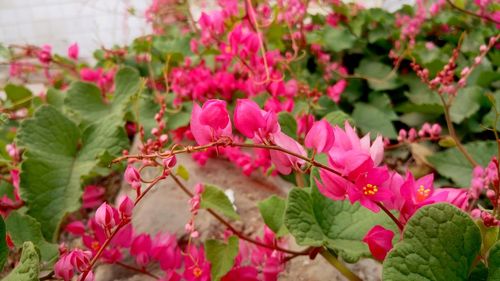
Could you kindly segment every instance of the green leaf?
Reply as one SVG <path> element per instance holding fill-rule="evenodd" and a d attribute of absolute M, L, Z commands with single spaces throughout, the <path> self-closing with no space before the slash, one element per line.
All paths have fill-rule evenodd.
<path fill-rule="evenodd" d="M 205 242 L 206 256 L 211 264 L 211 279 L 215 281 L 219 280 L 230 271 L 234 264 L 236 256 L 238 255 L 239 247 L 239 240 L 237 236 L 232 236 L 228 238 L 228 244 L 218 240 L 208 240 Z"/>
<path fill-rule="evenodd" d="M 224 215 L 232 219 L 236 220 L 240 218 L 236 212 L 233 205 L 229 199 L 223 191 L 219 188 L 215 186 L 211 185 L 205 185 L 205 188 L 202 194 L 201 199 L 200 207 L 206 209 L 211 209 L 220 212 Z"/>
<path fill-rule="evenodd" d="M 286 232 L 286 228 L 284 225 L 284 217 L 286 206 L 286 202 L 283 198 L 273 195 L 258 203 L 259 210 L 263 219 L 265 223 L 271 230 L 277 234 L 282 234 Z"/>
<path fill-rule="evenodd" d="M 297 123 L 293 115 L 287 112 L 282 112 L 278 114 L 278 120 L 282 130 L 285 134 L 293 138 L 296 138 L 297 132 Z"/>
<path fill-rule="evenodd" d="M 457 124 L 462 122 L 465 118 L 469 117 L 478 111 L 480 107 L 480 101 L 483 95 L 484 90 L 480 87 L 476 86 L 473 86 L 465 88 L 459 90 L 455 99 L 454 100 L 450 109 L 450 116 L 452 121 Z"/>
<path fill-rule="evenodd" d="M 354 121 L 349 115 L 344 112 L 340 110 L 338 110 L 329 113 L 322 118 L 326 120 L 327 121 L 333 126 L 337 125 L 338 126 L 343 128 L 345 123 L 345 121 L 347 121 L 352 125 L 354 125 Z"/>
<path fill-rule="evenodd" d="M 488 280 L 491 281 L 496 280 L 500 280 L 500 241 L 497 241 L 491 248 L 489 252 L 488 259 Z"/>
<path fill-rule="evenodd" d="M 65 94 L 61 91 L 52 87 L 47 90 L 46 99 L 47 97 L 47 103 L 53 106 L 58 109 L 61 109 L 64 104 L 64 99 Z"/>
<path fill-rule="evenodd" d="M 4 267 L 4 265 L 7 260 L 9 249 L 6 243 L 6 229 L 4 221 L 2 217 L 0 215 L 0 271 L 2 271 Z"/>
<path fill-rule="evenodd" d="M 121 121 L 129 106 L 132 98 L 138 94 L 141 87 L 141 81 L 138 71 L 129 67 L 124 67 L 118 71 L 115 77 L 115 91 L 113 97 L 108 104 L 103 100 L 101 92 L 99 88 L 93 84 L 84 82 L 74 82 L 68 91 L 65 103 L 67 107 L 78 114 L 80 119 L 88 123 L 92 123 L 101 122 L 104 117 L 116 116 L 116 120 Z"/>
<path fill-rule="evenodd" d="M 407 84 L 409 88 L 409 92 L 405 92 L 405 94 L 411 102 L 417 105 L 435 105 L 441 107 L 441 102 L 438 94 L 429 89 L 427 85 L 422 82 L 416 75 L 405 75 L 400 78 Z"/>
<path fill-rule="evenodd" d="M 360 63 L 360 65 L 355 69 L 355 74 L 367 78 L 368 84 L 370 88 L 376 91 L 390 90 L 393 89 L 398 88 L 400 84 L 397 78 L 396 72 L 392 72 L 392 68 L 387 65 L 377 61 L 364 59 Z"/>
<path fill-rule="evenodd" d="M 326 50 L 331 51 L 338 52 L 349 49 L 353 47 L 356 41 L 356 37 L 350 33 L 348 29 L 340 26 L 334 28 L 328 25 L 323 29 L 325 29 L 321 36 L 324 36 L 324 46 Z"/>
<path fill-rule="evenodd" d="M 11 103 L 10 105 L 13 109 L 17 109 L 25 107 L 29 107 L 31 103 L 32 95 L 31 91 L 27 88 L 21 85 L 7 84 L 4 88 L 7 98 L 10 102 Z"/>
<path fill-rule="evenodd" d="M 177 170 L 176 174 L 186 181 L 190 180 L 189 179 L 189 172 L 183 165 L 179 165 L 177 169 Z"/>
<path fill-rule="evenodd" d="M 427 157 L 427 159 L 441 175 L 451 179 L 460 187 L 469 187 L 471 180 L 471 176 L 473 167 L 471 165 L 463 155 L 457 148 L 451 148 L 444 151 L 436 153 Z M 463 146 L 481 166 L 486 166 L 493 156 L 497 155 L 497 144 L 493 141 L 474 141 Z"/>
<path fill-rule="evenodd" d="M 453 280 L 467 280 L 471 267 L 479 252 L 481 244 L 480 231 L 468 214 L 449 204 L 441 203 L 422 207 L 408 222 L 403 233 L 403 240 L 396 244 L 385 259 L 383 266 L 383 280 L 390 281 L 395 280 L 440 280 L 444 281 Z"/>
<path fill-rule="evenodd" d="M 305 246 L 326 246 L 333 250 L 347 262 L 355 262 L 362 257 L 367 257 L 371 256 L 370 252 L 366 244 L 362 240 L 368 231 L 374 226 L 378 224 L 391 229 L 397 229 L 394 224 L 386 215 L 379 213 L 375 213 L 361 206 L 359 203 L 351 204 L 347 201 L 334 201 L 325 197 L 318 191 L 315 186 L 310 193 L 303 189 L 293 188 L 289 194 L 288 201 L 288 205 L 285 214 L 285 224 L 291 234 L 295 237 L 297 244 Z"/>
<path fill-rule="evenodd" d="M 23 248 L 21 256 L 19 263 L 16 268 L 11 271 L 9 275 L 2 279 L 2 281 L 38 281 L 40 259 L 34 244 L 30 242 L 25 242 L 22 247 Z"/>
<path fill-rule="evenodd" d="M 47 241 L 55 241 L 58 233 L 60 223 L 66 214 L 78 210 L 80 206 L 82 177 L 87 176 L 100 162 L 100 157 L 106 153 L 117 155 L 124 149 L 128 147 L 128 140 L 123 127 L 116 127 L 117 122 L 110 117 L 88 126 L 82 133 L 74 123 L 51 106 L 42 106 L 35 112 L 34 117 L 23 122 L 19 130 L 18 139 L 19 145 L 25 149 L 21 175 L 21 191 L 28 208 L 28 214 L 38 220 L 42 225 L 42 231 Z"/>
<path fill-rule="evenodd" d="M 397 134 L 393 124 L 387 116 L 387 113 L 380 109 L 370 104 L 362 103 L 356 103 L 353 110 L 352 116 L 356 123 L 365 133 L 370 132 L 377 134 L 380 134 L 386 137 L 393 139 L 397 138 Z"/>
<path fill-rule="evenodd" d="M 18 212 L 12 212 L 7 219 L 6 222 L 7 231 L 10 235 L 15 246 L 19 248 L 26 242 L 31 241 L 40 251 L 42 261 L 50 262 L 55 260 L 58 256 L 58 244 L 48 243 L 44 238 L 41 231 L 41 224 L 33 218 L 27 215 L 23 215 Z"/>

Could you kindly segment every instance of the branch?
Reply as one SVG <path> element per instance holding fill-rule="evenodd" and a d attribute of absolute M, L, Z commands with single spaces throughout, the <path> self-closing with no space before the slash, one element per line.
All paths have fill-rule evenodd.
<path fill-rule="evenodd" d="M 446 0 L 447 3 L 453 8 L 461 12 L 471 16 L 486 20 L 496 24 L 500 24 L 500 21 L 494 19 L 490 17 L 485 15 L 481 15 L 465 9 L 459 7 L 450 0 Z"/>

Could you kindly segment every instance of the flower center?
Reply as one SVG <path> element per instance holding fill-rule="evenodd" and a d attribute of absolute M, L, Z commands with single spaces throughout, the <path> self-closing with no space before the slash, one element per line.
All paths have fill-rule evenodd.
<path fill-rule="evenodd" d="M 99 242 L 97 241 L 93 241 L 91 244 L 92 249 L 96 251 L 99 250 L 100 246 Z"/>
<path fill-rule="evenodd" d="M 419 202 L 423 201 L 429 197 L 431 190 L 428 188 L 426 188 L 422 185 L 421 184 L 417 190 L 416 195 L 416 200 Z"/>
<path fill-rule="evenodd" d="M 199 277 L 201 276 L 203 272 L 201 268 L 197 267 L 196 266 L 193 270 L 193 274 L 195 277 Z"/>
<path fill-rule="evenodd" d="M 377 185 L 367 184 L 363 187 L 363 194 L 366 195 L 371 195 L 369 196 L 375 195 L 378 191 L 378 187 Z"/>

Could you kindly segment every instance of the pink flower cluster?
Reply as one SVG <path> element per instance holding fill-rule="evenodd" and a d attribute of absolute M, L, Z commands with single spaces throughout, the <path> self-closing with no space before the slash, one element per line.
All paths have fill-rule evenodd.
<path fill-rule="evenodd" d="M 410 128 L 409 130 L 401 129 L 398 136 L 397 140 L 400 142 L 414 142 L 418 141 L 418 137 L 423 138 L 428 138 L 432 140 L 439 139 L 442 130 L 441 126 L 437 123 L 434 124 L 424 123 L 421 128 L 418 132 L 415 128 Z"/>

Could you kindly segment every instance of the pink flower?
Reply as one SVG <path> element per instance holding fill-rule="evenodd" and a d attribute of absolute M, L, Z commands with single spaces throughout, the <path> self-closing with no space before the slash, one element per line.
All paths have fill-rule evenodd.
<path fill-rule="evenodd" d="M 386 229 L 380 225 L 376 225 L 367 233 L 363 239 L 364 242 L 367 243 L 370 250 L 374 258 L 380 261 L 384 260 L 387 254 L 393 247 L 392 242 L 394 235 L 392 231 Z"/>
<path fill-rule="evenodd" d="M 130 250 L 130 254 L 135 257 L 136 262 L 139 266 L 143 267 L 147 265 L 150 261 L 150 253 L 152 245 L 151 237 L 147 234 L 139 234 L 133 241 Z"/>
<path fill-rule="evenodd" d="M 43 45 L 40 49 L 37 54 L 38 60 L 43 64 L 47 64 L 51 62 L 52 58 L 51 49 L 53 48 L 49 45 Z"/>
<path fill-rule="evenodd" d="M 238 99 L 236 105 L 234 112 L 234 117 L 235 127 L 245 136 L 251 139 L 255 138 L 258 140 L 268 139 L 271 134 L 277 133 L 280 129 L 275 112 L 267 112 L 263 110 L 254 102 L 248 99 Z"/>
<path fill-rule="evenodd" d="M 339 103 L 341 94 L 342 94 L 347 86 L 347 84 L 346 80 L 342 79 L 344 80 L 340 80 L 334 84 L 334 85 L 327 88 L 327 94 L 335 103 Z"/>
<path fill-rule="evenodd" d="M 335 138 L 333 129 L 331 125 L 325 120 L 321 120 L 314 123 L 312 127 L 306 136 L 305 141 L 305 146 L 309 148 L 313 148 L 317 153 L 326 152 L 330 150 L 334 143 Z"/>
<path fill-rule="evenodd" d="M 199 249 L 192 245 L 190 245 L 187 250 L 190 255 L 185 255 L 184 260 L 184 271 L 183 276 L 186 281 L 207 281 L 211 280 L 210 271 L 210 264 L 205 258 L 204 250 L 202 246 L 199 247 Z"/>
<path fill-rule="evenodd" d="M 68 57 L 69 57 L 74 60 L 77 60 L 78 58 L 79 51 L 79 47 L 77 43 L 75 41 L 68 49 Z"/>
<path fill-rule="evenodd" d="M 353 203 L 359 201 L 361 205 L 375 212 L 380 211 L 380 207 L 376 204 L 385 201 L 392 197 L 392 193 L 390 189 L 384 188 L 383 183 L 390 177 L 386 167 L 380 167 L 378 168 L 373 168 L 359 175 L 355 182 L 354 186 L 350 186 L 347 190 L 350 202 Z"/>
<path fill-rule="evenodd" d="M 115 226 L 115 225 L 119 222 L 115 220 L 115 216 L 114 215 L 115 211 L 113 207 L 106 203 L 103 203 L 97 210 L 95 214 L 95 219 L 98 224 L 105 228 L 111 228 Z"/>
<path fill-rule="evenodd" d="M 318 188 L 321 193 L 325 196 L 333 200 L 342 200 L 346 198 L 348 188 L 352 187 L 352 183 L 340 176 L 331 172 L 327 171 L 323 169 L 320 169 L 319 172 L 322 183 L 317 179 L 315 179 Z"/>
<path fill-rule="evenodd" d="M 105 192 L 105 188 L 100 186 L 93 185 L 89 185 L 84 188 L 84 192 L 82 198 L 83 203 L 82 206 L 83 208 L 88 209 L 95 208 L 99 206 L 103 203 L 104 199 Z"/>
<path fill-rule="evenodd" d="M 20 177 L 19 175 L 20 173 L 18 169 L 12 169 L 10 172 L 12 184 L 14 188 L 13 193 L 16 200 L 16 201 L 20 201 L 21 200 L 20 193 Z"/>
<path fill-rule="evenodd" d="M 463 189 L 455 188 L 440 188 L 436 190 L 435 189 L 433 196 L 434 197 L 442 197 L 439 195 L 443 194 L 447 194 L 446 195 L 445 201 L 456 206 L 457 207 L 463 210 L 466 210 L 468 206 L 468 199 L 469 199 L 467 190 Z"/>
<path fill-rule="evenodd" d="M 134 166 L 130 165 L 128 165 L 124 175 L 125 180 L 131 185 L 133 189 L 140 190 L 141 186 L 141 178 L 139 173 L 135 168 Z"/>
<path fill-rule="evenodd" d="M 61 256 L 54 266 L 54 272 L 56 277 L 61 278 L 65 281 L 70 281 L 74 274 L 74 268 L 72 264 L 71 263 L 71 256 L 68 254 L 64 254 L 66 255 Z"/>
<path fill-rule="evenodd" d="M 152 242 L 151 253 L 152 258 L 158 261 L 162 270 L 166 271 L 170 270 L 174 270 L 178 268 L 182 265 L 182 257 L 180 249 L 177 244 L 176 237 L 177 236 L 166 233 L 158 233 L 155 237 Z"/>
<path fill-rule="evenodd" d="M 209 100 L 200 108 L 198 104 L 194 104 L 191 117 L 191 123 L 190 125 L 191 131 L 196 141 L 200 145 L 207 144 L 218 139 L 223 136 L 231 137 L 232 127 L 226 107 L 226 102 L 221 100 Z"/>
<path fill-rule="evenodd" d="M 291 173 L 292 169 L 299 169 L 305 162 L 304 160 L 283 152 L 272 150 L 271 149 L 270 154 L 272 163 L 276 166 L 277 170 L 282 174 L 286 175 Z M 273 135 L 273 140 L 276 145 L 286 149 L 297 154 L 307 157 L 307 154 L 304 148 L 296 141 L 292 138 L 281 132 L 279 132 Z"/>
<path fill-rule="evenodd" d="M 66 231 L 74 235 L 79 236 L 83 235 L 85 232 L 85 225 L 80 221 L 74 221 L 70 223 L 65 227 L 65 229 Z"/>
<path fill-rule="evenodd" d="M 129 218 L 132 216 L 132 212 L 134 207 L 134 203 L 128 196 L 124 195 L 120 196 L 117 201 L 118 203 L 119 209 L 118 209 L 123 218 Z"/>

